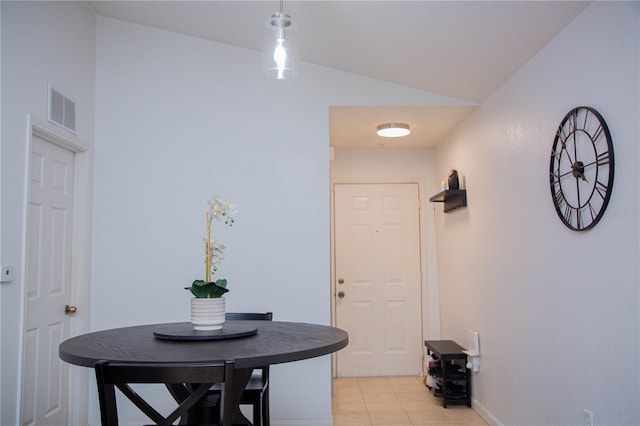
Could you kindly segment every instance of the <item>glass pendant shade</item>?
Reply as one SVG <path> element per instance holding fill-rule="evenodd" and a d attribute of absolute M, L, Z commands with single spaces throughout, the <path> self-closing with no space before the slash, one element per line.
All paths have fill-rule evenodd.
<path fill-rule="evenodd" d="M 291 32 L 293 27 L 293 22 L 290 16 L 281 11 L 273 14 L 271 18 L 267 21 L 267 33 L 264 39 L 265 43 L 263 47 L 262 55 L 263 59 L 263 69 L 269 78 L 280 80 L 294 78 L 297 73 L 297 51 L 294 40 L 291 36 Z"/>

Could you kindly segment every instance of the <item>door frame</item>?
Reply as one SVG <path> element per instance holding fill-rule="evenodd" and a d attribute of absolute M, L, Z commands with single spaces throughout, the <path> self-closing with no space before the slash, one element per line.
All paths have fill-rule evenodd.
<path fill-rule="evenodd" d="M 420 275 L 421 301 L 420 305 L 421 321 L 421 339 L 425 341 L 429 328 L 429 313 L 424 310 L 431 308 L 429 301 L 429 279 L 431 275 L 428 268 L 434 264 L 429 259 L 432 255 L 428 249 L 431 245 L 427 239 L 426 224 L 426 200 L 423 180 L 414 178 L 393 178 L 381 180 L 338 179 L 330 181 L 330 228 L 331 232 L 330 239 L 330 264 L 331 324 L 335 327 L 337 323 L 336 302 L 337 284 L 335 280 L 335 198 L 335 185 L 399 184 L 417 184 L 419 193 L 419 213 L 420 253 Z M 337 378 L 337 355 L 332 353 L 332 377 Z M 432 231 L 431 239 L 435 242 L 435 235 Z M 423 371 L 424 366 L 422 362 Z"/>
<path fill-rule="evenodd" d="M 27 244 L 28 212 L 30 197 L 30 186 L 32 141 L 34 136 L 72 152 L 74 156 L 74 199 L 72 233 L 71 299 L 70 303 L 80 307 L 70 323 L 70 337 L 85 333 L 88 327 L 88 298 L 90 230 L 91 153 L 89 145 L 74 135 L 29 114 L 27 118 L 25 181 L 25 197 L 23 207 L 23 224 L 22 235 L 23 247 L 22 258 L 24 259 L 21 286 L 20 346 L 19 351 L 18 391 L 19 399 L 18 416 L 22 422 L 22 397 L 23 363 L 26 316 L 26 294 Z M 87 369 L 69 368 L 68 380 L 69 388 L 67 412 L 69 424 L 88 424 L 88 381 L 89 373 Z"/>

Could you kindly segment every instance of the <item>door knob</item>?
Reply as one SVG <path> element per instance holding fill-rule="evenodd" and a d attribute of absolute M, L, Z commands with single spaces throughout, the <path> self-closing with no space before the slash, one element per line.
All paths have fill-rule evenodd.
<path fill-rule="evenodd" d="M 343 297 L 344 299 L 345 295 L 344 291 L 339 291 L 338 293 L 338 297 L 342 299 Z"/>
<path fill-rule="evenodd" d="M 344 279 L 340 278 L 338 280 L 339 285 L 340 284 L 344 284 Z"/>
<path fill-rule="evenodd" d="M 66 305 L 65 308 L 65 314 L 67 315 L 71 315 L 76 313 L 77 309 L 75 306 Z"/>

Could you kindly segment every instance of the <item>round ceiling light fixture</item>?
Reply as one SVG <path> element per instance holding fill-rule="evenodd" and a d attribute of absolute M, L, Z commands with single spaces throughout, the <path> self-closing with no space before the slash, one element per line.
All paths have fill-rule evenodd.
<path fill-rule="evenodd" d="M 386 123 L 377 126 L 377 135 L 384 137 L 401 137 L 406 136 L 410 134 L 410 128 L 408 124 L 404 123 Z"/>

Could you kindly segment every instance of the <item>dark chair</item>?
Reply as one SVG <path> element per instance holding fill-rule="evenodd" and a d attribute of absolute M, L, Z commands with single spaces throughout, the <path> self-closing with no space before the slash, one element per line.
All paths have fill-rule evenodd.
<path fill-rule="evenodd" d="M 148 364 L 112 363 L 105 361 L 99 361 L 95 366 L 102 426 L 118 426 L 118 420 L 115 389 L 116 387 L 157 425 L 166 426 L 173 424 L 177 419 L 181 419 L 180 424 L 189 424 L 201 422 L 198 418 L 193 418 L 193 413 L 197 414 L 202 411 L 198 406 L 209 397 L 205 395 L 215 383 L 224 383 L 224 386 L 231 386 L 228 378 L 232 378 L 234 362 L 220 362 L 212 364 Z M 136 383 L 160 383 L 165 384 L 178 404 L 177 408 L 166 417 L 161 414 L 139 395 L 130 385 Z M 222 418 L 222 425 L 231 425 L 231 403 L 219 394 L 216 403 L 222 398 Z M 225 391 L 232 391 L 229 387 Z"/>
<path fill-rule="evenodd" d="M 243 392 L 240 401 L 240 405 L 252 405 L 253 409 L 253 426 L 270 426 L 269 411 L 269 367 L 266 366 L 255 370 Z M 225 320 L 259 320 L 272 321 L 273 315 L 270 311 L 266 313 L 226 313 Z M 209 393 L 215 395 L 220 395 L 221 386 L 215 385 Z"/>

